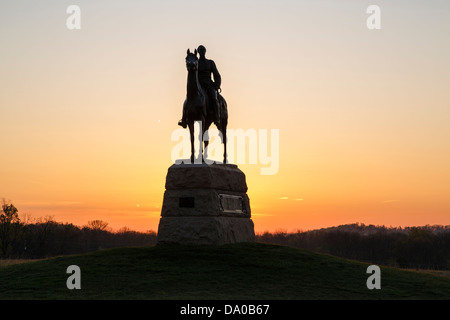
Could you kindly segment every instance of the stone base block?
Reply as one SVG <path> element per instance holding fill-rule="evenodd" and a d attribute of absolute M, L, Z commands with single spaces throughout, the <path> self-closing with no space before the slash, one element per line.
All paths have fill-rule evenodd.
<path fill-rule="evenodd" d="M 245 174 L 235 165 L 231 164 L 215 164 L 209 165 L 202 163 L 204 164 L 191 164 L 187 165 L 183 164 L 175 164 L 169 167 L 166 178 L 166 190 L 193 188 L 193 189 L 200 188 L 204 189 L 208 188 L 220 190 L 224 190 L 240 192 L 247 192 L 247 187 Z"/>
<path fill-rule="evenodd" d="M 158 244 L 176 244 L 199 245 L 219 245 L 243 242 L 255 242 L 254 224 L 252 220 L 248 218 L 225 217 L 221 216 L 216 217 L 208 216 L 196 216 L 192 217 L 180 216 L 162 217 L 160 220 L 157 239 Z"/>

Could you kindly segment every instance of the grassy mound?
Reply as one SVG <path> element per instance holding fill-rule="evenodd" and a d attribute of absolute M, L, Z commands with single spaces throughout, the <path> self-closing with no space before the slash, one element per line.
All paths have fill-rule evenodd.
<path fill-rule="evenodd" d="M 450 278 L 434 275 L 385 267 L 381 267 L 381 290 L 367 290 L 366 282 L 370 274 L 366 274 L 367 264 L 282 246 L 254 243 L 252 244 L 238 244 L 215 247 L 171 246 L 162 246 L 108 249 L 87 254 L 52 258 L 39 261 L 0 267 L 0 299 L 180 299 L 199 300 L 232 299 L 416 299 L 450 299 Z M 78 265 L 81 270 L 81 290 L 68 290 L 65 282 L 69 276 L 66 272 L 69 265 Z"/>

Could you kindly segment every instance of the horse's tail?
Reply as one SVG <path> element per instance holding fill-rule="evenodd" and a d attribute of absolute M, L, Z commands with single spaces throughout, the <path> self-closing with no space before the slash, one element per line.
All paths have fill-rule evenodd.
<path fill-rule="evenodd" d="M 226 101 L 222 95 L 218 93 L 217 95 L 218 97 L 219 105 L 221 109 L 220 110 L 221 123 L 224 123 L 226 126 L 228 119 L 228 114 L 227 105 Z"/>

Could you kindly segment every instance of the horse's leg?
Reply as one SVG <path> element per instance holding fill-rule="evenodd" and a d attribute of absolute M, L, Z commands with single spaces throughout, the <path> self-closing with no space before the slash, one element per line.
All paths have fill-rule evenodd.
<path fill-rule="evenodd" d="M 227 164 L 227 126 L 228 118 L 227 105 L 225 99 L 220 95 L 219 94 L 220 100 L 221 113 L 220 116 L 221 116 L 220 123 L 220 131 L 222 135 L 222 142 L 224 146 L 223 160 L 223 164 Z"/>
<path fill-rule="evenodd" d="M 221 131 L 220 129 L 222 136 L 222 142 L 224 146 L 223 160 L 223 164 L 226 164 L 227 162 L 227 138 L 226 129 L 226 125 L 221 125 Z"/>
<path fill-rule="evenodd" d="M 209 135 L 207 132 L 206 138 L 204 134 L 203 133 L 203 137 L 204 149 L 203 160 L 207 159 L 208 155 L 208 149 L 209 139 Z M 205 133 L 205 130 L 204 131 Z"/>
<path fill-rule="evenodd" d="M 200 126 L 199 131 L 199 154 L 198 161 L 199 163 L 203 163 L 204 162 L 203 157 L 203 129 L 205 122 L 204 124 L 204 119 L 200 120 L 202 121 L 199 121 Z"/>
<path fill-rule="evenodd" d="M 191 147 L 191 164 L 194 164 L 194 150 L 195 152 L 194 145 L 194 124 L 193 122 L 189 122 L 188 124 L 190 133 Z"/>
<path fill-rule="evenodd" d="M 204 155 L 204 159 L 206 159 L 208 156 L 208 150 L 207 148 L 209 144 L 209 140 L 210 138 L 208 130 L 212 122 L 208 119 L 205 120 L 205 125 L 203 129 L 203 135 L 204 141 L 203 139 L 205 151 Z M 205 135 L 205 131 L 206 133 L 206 138 Z"/>

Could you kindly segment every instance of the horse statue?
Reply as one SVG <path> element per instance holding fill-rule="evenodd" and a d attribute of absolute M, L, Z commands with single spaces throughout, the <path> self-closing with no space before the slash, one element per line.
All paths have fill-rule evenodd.
<path fill-rule="evenodd" d="M 201 122 L 200 143 L 199 157 L 201 157 L 203 163 L 207 155 L 203 153 L 203 142 L 204 144 L 205 152 L 209 142 L 208 140 L 203 140 L 204 134 L 209 128 L 214 121 L 214 111 L 209 102 L 208 96 L 200 83 L 198 77 L 198 63 L 197 50 L 196 48 L 193 54 L 188 48 L 186 59 L 186 67 L 188 72 L 187 83 L 187 93 L 183 107 L 186 117 L 186 121 L 190 132 L 191 150 L 191 163 L 194 163 L 195 154 L 194 141 L 194 124 L 197 120 Z M 217 91 L 217 95 L 219 104 L 220 123 L 217 128 L 221 134 L 222 142 L 224 146 L 223 161 L 224 165 L 227 161 L 226 140 L 226 131 L 228 119 L 227 103 L 221 94 Z"/>

